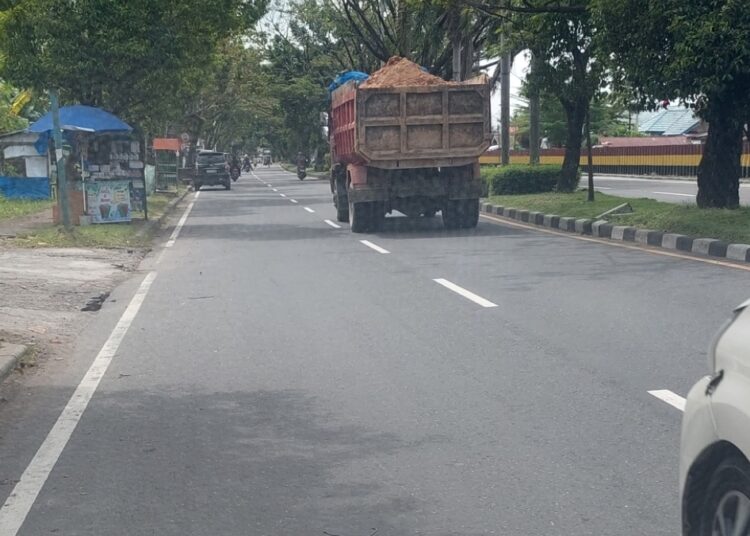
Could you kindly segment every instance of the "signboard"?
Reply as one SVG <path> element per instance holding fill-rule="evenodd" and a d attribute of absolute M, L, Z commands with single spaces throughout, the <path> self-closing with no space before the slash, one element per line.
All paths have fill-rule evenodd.
<path fill-rule="evenodd" d="M 104 223 L 127 222 L 131 221 L 130 180 L 106 180 L 104 181 L 94 181 L 86 183 L 86 189 L 88 212 L 92 219 L 92 223 Z"/>

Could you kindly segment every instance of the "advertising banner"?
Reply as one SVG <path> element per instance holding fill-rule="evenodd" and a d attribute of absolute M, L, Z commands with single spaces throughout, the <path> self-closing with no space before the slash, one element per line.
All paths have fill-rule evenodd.
<path fill-rule="evenodd" d="M 92 218 L 92 223 L 131 222 L 130 180 L 105 180 L 105 181 L 86 182 L 87 205 L 89 214 Z"/>

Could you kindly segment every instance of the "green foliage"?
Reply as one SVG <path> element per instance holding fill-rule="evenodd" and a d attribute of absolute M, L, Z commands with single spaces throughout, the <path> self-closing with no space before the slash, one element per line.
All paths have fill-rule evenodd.
<path fill-rule="evenodd" d="M 698 174 L 698 204 L 703 207 L 739 207 L 739 183 L 741 147 L 743 132 L 750 116 L 750 13 L 744 0 L 665 0 L 658 2 L 646 0 L 593 0 L 593 10 L 600 33 L 597 38 L 610 55 L 615 84 L 629 90 L 638 105 L 653 109 L 660 101 L 677 99 L 692 106 L 698 115 L 709 122 L 708 136 Z"/>
<path fill-rule="evenodd" d="M 591 0 L 580 0 L 569 10 L 558 9 L 546 0 L 526 0 L 520 12 L 509 8 L 507 33 L 511 36 L 504 47 L 517 50 L 529 49 L 531 53 L 531 69 L 528 79 L 530 92 L 557 98 L 565 115 L 565 126 L 564 137 L 566 149 L 562 170 L 556 187 L 560 191 L 570 191 L 576 187 L 581 146 L 583 142 L 583 128 L 590 103 L 605 85 L 604 68 L 595 39 L 596 31 L 588 8 Z"/>
<path fill-rule="evenodd" d="M 56 0 L 24 0 L 6 12 L 0 22 L 0 45 L 4 58 L 0 74 L 16 86 L 33 89 L 39 94 L 50 88 L 59 88 L 62 100 L 103 107 L 144 128 L 161 131 L 165 121 L 179 116 L 183 104 L 175 96 L 184 86 L 196 83 L 210 66 L 214 52 L 224 39 L 244 31 L 262 15 L 267 0 L 167 0 L 156 2 L 149 0 L 78 0 L 74 2 L 60 2 Z"/>
<path fill-rule="evenodd" d="M 612 98 L 608 95 L 604 95 L 599 99 L 595 99 L 590 105 L 592 136 L 630 136 L 635 134 L 628 128 L 625 107 L 621 102 Z M 565 145 L 567 136 L 567 121 L 565 112 L 559 100 L 555 96 L 544 93 L 541 99 L 540 118 L 540 135 L 547 138 L 552 147 L 561 147 Z M 512 125 L 517 128 L 518 133 L 516 138 L 521 147 L 528 148 L 529 144 L 529 107 L 525 105 L 517 108 L 512 119 Z"/>
<path fill-rule="evenodd" d="M 0 80 L 0 134 L 24 129 L 28 126 L 29 122 L 23 115 L 19 116 L 11 113 L 11 104 L 20 92 L 15 88 L 4 81 Z"/>
<path fill-rule="evenodd" d="M 488 166 L 482 168 L 482 178 L 488 185 L 490 195 L 510 195 L 549 192 L 555 189 L 561 173 L 561 167 L 554 165 L 537 165 L 533 166 L 523 165 L 509 165 L 511 166 L 492 167 Z"/>

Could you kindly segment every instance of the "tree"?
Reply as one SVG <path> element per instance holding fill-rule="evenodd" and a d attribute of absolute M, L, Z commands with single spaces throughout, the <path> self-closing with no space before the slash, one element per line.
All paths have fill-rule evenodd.
<path fill-rule="evenodd" d="M 346 17 L 352 32 L 366 45 L 373 56 L 383 63 L 394 55 L 405 57 L 429 69 L 432 73 L 447 79 L 465 79 L 471 75 L 481 54 L 484 42 L 495 21 L 484 17 L 477 17 L 457 0 L 341 0 L 341 8 Z M 454 75 L 454 66 L 460 66 L 462 72 Z"/>
<path fill-rule="evenodd" d="M 11 110 L 11 105 L 19 93 L 19 91 L 4 81 L 0 80 L 0 133 L 5 133 L 23 129 L 27 127 L 30 122 L 23 116 L 14 114 Z"/>
<path fill-rule="evenodd" d="M 506 26 L 505 31 L 510 37 L 506 46 L 514 50 L 528 48 L 535 58 L 535 67 L 527 79 L 531 89 L 557 98 L 565 114 L 565 154 L 561 173 L 557 185 L 558 191 L 571 191 L 577 185 L 584 124 L 590 103 L 604 85 L 604 66 L 601 61 L 595 38 L 595 28 L 588 9 L 590 0 L 551 1 L 547 0 L 526 0 L 519 2 L 508 0 L 495 5 L 468 2 L 482 12 L 503 20 Z"/>
<path fill-rule="evenodd" d="M 602 44 L 612 55 L 617 82 L 630 87 L 641 106 L 652 109 L 662 100 L 679 100 L 695 109 L 696 113 L 708 122 L 709 130 L 698 172 L 698 207 L 739 207 L 739 192 L 740 162 L 744 129 L 750 118 L 750 12 L 743 0 L 664 0 L 656 3 L 646 0 L 595 0 L 595 14 Z"/>
<path fill-rule="evenodd" d="M 562 16 L 557 13 L 528 14 L 519 17 L 524 42 L 538 60 L 528 83 L 539 86 L 541 92 L 556 95 L 565 113 L 566 121 L 565 154 L 557 187 L 558 191 L 569 191 L 577 187 L 581 149 L 583 141 L 583 128 L 590 103 L 602 85 L 603 67 L 596 54 L 593 40 L 594 28 L 587 11 Z"/>
<path fill-rule="evenodd" d="M 14 85 L 42 92 L 50 88 L 59 88 L 62 100 L 104 107 L 143 128 L 160 131 L 164 121 L 180 113 L 181 103 L 174 98 L 178 89 L 200 78 L 199 71 L 210 66 L 214 52 L 223 39 L 240 33 L 251 26 L 263 13 L 267 0 L 167 0 L 156 2 L 149 0 L 78 0 L 74 3 L 55 0 L 24 0 L 5 12 L 0 22 L 0 45 L 4 58 L 0 74 Z"/>
<path fill-rule="evenodd" d="M 595 139 L 601 136 L 628 136 L 633 134 L 628 129 L 625 106 L 610 94 L 602 94 L 601 97 L 593 100 L 590 107 L 591 121 L 591 132 Z M 567 119 L 564 109 L 556 96 L 544 92 L 541 97 L 540 130 L 542 136 L 547 138 L 552 147 L 562 147 L 566 144 L 567 130 Z M 512 123 L 517 129 L 517 137 L 524 148 L 528 147 L 529 133 L 529 106 L 521 106 L 515 112 Z M 522 89 L 522 93 L 528 94 L 527 85 Z"/>

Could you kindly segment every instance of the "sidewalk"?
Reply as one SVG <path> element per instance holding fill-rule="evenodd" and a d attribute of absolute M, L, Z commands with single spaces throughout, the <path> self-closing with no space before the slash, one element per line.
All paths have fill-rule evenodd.
<path fill-rule="evenodd" d="M 0 345 L 13 350 L 0 368 L 4 370 L 11 366 L 20 345 L 27 349 L 43 363 L 50 359 L 65 360 L 71 353 L 78 335 L 91 321 L 102 303 L 108 300 L 110 291 L 134 272 L 150 248 L 151 231 L 157 231 L 168 215 L 183 198 L 186 192 L 164 204 L 149 222 L 142 225 L 144 236 L 137 247 L 18 247 L 17 234 L 51 226 L 51 210 L 13 219 L 0 220 Z M 133 229 L 129 226 L 110 229 Z"/>

